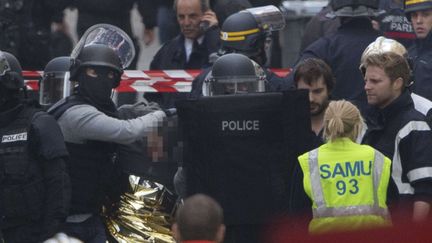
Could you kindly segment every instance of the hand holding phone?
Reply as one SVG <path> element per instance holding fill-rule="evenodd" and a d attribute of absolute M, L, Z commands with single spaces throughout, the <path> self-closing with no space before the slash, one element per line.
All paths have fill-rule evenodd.
<path fill-rule="evenodd" d="M 207 10 L 203 15 L 201 18 L 201 21 L 199 26 L 202 32 L 203 32 L 207 31 L 210 27 L 219 25 L 218 24 L 218 21 L 216 15 L 213 11 L 209 10 Z"/>

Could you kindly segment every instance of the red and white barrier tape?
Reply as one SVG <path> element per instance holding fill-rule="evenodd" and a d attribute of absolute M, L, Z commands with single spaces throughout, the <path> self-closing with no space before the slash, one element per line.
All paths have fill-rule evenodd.
<path fill-rule="evenodd" d="M 153 70 L 149 71 L 131 70 L 126 70 L 122 76 L 121 84 L 115 90 L 120 93 L 125 93 L 129 92 L 133 93 L 138 92 L 190 92 L 193 79 L 198 76 L 201 70 Z M 29 90 L 38 91 L 38 80 L 42 79 L 43 71 L 23 71 L 23 76 L 26 81 L 27 89 Z M 289 73 L 290 69 L 271 69 L 279 76 L 284 77 Z"/>

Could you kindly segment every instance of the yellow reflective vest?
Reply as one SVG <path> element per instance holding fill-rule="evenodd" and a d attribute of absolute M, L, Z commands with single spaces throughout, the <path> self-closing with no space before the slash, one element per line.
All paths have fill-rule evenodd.
<path fill-rule="evenodd" d="M 361 145 L 353 142 L 347 138 L 341 138 L 325 144 L 298 157 L 304 176 L 303 186 L 306 193 L 312 201 L 313 218 L 309 225 L 309 233 L 321 233 L 331 231 L 351 230 L 389 225 L 390 221 L 386 203 L 387 191 L 390 175 L 391 161 L 381 153 L 368 145 Z"/>

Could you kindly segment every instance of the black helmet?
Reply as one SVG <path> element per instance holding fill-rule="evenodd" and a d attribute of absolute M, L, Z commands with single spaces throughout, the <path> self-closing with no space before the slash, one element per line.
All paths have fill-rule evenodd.
<path fill-rule="evenodd" d="M 16 58 L 16 57 L 9 53 L 8 52 L 0 51 L 0 84 L 2 84 L 6 89 L 13 90 L 19 90 L 24 88 L 24 80 L 22 76 L 22 69 L 20 64 Z"/>
<path fill-rule="evenodd" d="M 245 11 L 241 11 L 230 16 L 226 19 L 221 28 L 222 52 L 227 53 L 241 53 L 250 57 L 255 55 L 261 51 L 264 47 L 265 40 L 269 33 L 259 28 L 258 23 L 250 12 Z"/>
<path fill-rule="evenodd" d="M 371 16 L 377 16 L 379 13 L 378 9 L 379 7 L 379 0 L 331 0 L 330 5 L 333 11 L 329 14 L 331 15 L 343 17 L 350 17 Z"/>
<path fill-rule="evenodd" d="M 45 67 L 42 79 L 39 85 L 39 100 L 41 105 L 49 106 L 53 104 L 59 100 L 68 96 L 72 94 L 73 90 L 74 83 L 69 82 L 69 71 L 71 67 L 73 60 L 70 56 L 63 56 L 61 57 L 57 57 L 51 60 Z"/>
<path fill-rule="evenodd" d="M 432 9 L 432 0 L 412 1 L 414 0 L 404 0 L 404 10 L 406 15 L 409 21 L 410 20 L 411 22 L 411 13 L 414 12 L 422 10 Z"/>
<path fill-rule="evenodd" d="M 241 53 L 253 59 L 263 65 L 265 64 L 267 57 L 266 49 L 267 45 L 265 44 L 271 42 L 270 36 L 272 31 L 283 29 L 285 25 L 285 19 L 281 11 L 276 7 L 272 5 L 268 5 L 266 6 L 253 8 L 249 8 L 229 16 L 224 22 L 221 29 L 221 36 L 222 44 L 220 52 L 221 55 L 228 53 Z"/>
<path fill-rule="evenodd" d="M 211 71 L 205 81 L 203 88 L 203 95 L 208 96 L 229 94 L 258 92 L 264 92 L 265 73 L 261 67 L 249 58 L 241 54 L 231 53 L 220 57 L 215 62 Z"/>
<path fill-rule="evenodd" d="M 113 49 L 105 45 L 101 44 L 93 44 L 84 47 L 79 53 L 73 63 L 70 70 L 70 81 L 76 81 L 79 73 L 85 67 L 106 67 L 110 68 L 115 71 L 117 75 L 116 79 L 116 83 L 114 87 L 117 87 L 120 81 L 121 75 L 123 72 L 122 64 L 119 57 Z"/>

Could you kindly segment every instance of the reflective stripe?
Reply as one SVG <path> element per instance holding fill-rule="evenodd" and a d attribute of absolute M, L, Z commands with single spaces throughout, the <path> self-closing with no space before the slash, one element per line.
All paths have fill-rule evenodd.
<path fill-rule="evenodd" d="M 425 2 L 429 2 L 429 0 L 409 0 L 407 1 L 406 1 L 405 5 L 407 6 L 412 4 L 416 4 Z"/>
<path fill-rule="evenodd" d="M 350 216 L 373 215 L 381 216 L 385 218 L 389 216 L 388 210 L 387 208 L 383 208 L 366 205 L 361 205 L 357 206 L 352 206 L 332 208 L 332 207 L 318 209 L 313 209 L 313 217 L 316 218 L 331 217 Z"/>
<path fill-rule="evenodd" d="M 373 205 L 365 205 L 337 207 L 327 207 L 325 202 L 324 195 L 320 177 L 318 159 L 318 149 L 308 152 L 308 159 L 310 178 L 312 190 L 313 198 L 317 208 L 313 208 L 313 218 L 348 216 L 363 215 L 376 215 L 386 217 L 388 217 L 388 209 L 379 207 L 378 190 L 384 166 L 384 155 L 378 151 L 374 150 L 373 187 L 373 195 L 374 201 Z"/>
<path fill-rule="evenodd" d="M 407 176 L 410 182 L 413 182 L 420 179 L 428 178 L 432 178 L 432 167 L 424 167 L 420 168 L 414 169 L 407 173 Z"/>
<path fill-rule="evenodd" d="M 221 39 L 225 41 L 240 41 L 245 40 L 245 36 L 233 37 L 227 37 L 221 36 Z"/>
<path fill-rule="evenodd" d="M 231 32 L 221 32 L 221 35 L 224 36 L 234 37 L 237 36 L 243 36 L 255 33 L 258 33 L 259 31 L 259 29 L 257 28 L 248 30 L 243 31 Z"/>
<path fill-rule="evenodd" d="M 376 150 L 374 150 L 374 171 L 373 175 L 374 193 L 374 207 L 379 208 L 379 204 L 378 189 L 381 179 L 384 165 L 384 155 L 378 151 Z"/>
<path fill-rule="evenodd" d="M 314 149 L 308 153 L 309 161 L 308 159 L 309 165 L 309 170 L 311 182 L 313 197 L 318 209 L 322 208 L 326 208 L 320 177 L 318 162 L 318 149 Z"/>
<path fill-rule="evenodd" d="M 399 145 L 401 140 L 407 136 L 413 131 L 427 131 L 431 129 L 425 121 L 411 121 L 404 126 L 398 133 L 395 140 L 395 144 L 393 157 L 392 162 L 393 163 L 392 170 L 392 177 L 397 187 L 400 194 L 414 194 L 414 190 L 410 184 L 411 183 L 406 183 L 402 182 L 402 163 L 400 158 Z"/>

